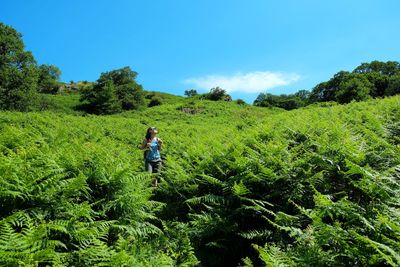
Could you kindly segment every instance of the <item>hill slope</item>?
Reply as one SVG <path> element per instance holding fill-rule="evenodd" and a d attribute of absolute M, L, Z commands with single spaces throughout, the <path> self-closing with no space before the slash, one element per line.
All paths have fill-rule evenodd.
<path fill-rule="evenodd" d="M 95 264 L 139 266 L 194 266 L 199 259 L 205 266 L 234 266 L 244 258 L 247 265 L 259 265 L 276 262 L 288 265 L 308 266 L 323 265 L 400 265 L 399 167 L 400 163 L 400 96 L 383 99 L 326 107 L 311 106 L 293 111 L 260 108 L 233 103 L 187 100 L 114 116 L 90 116 L 80 117 L 53 112 L 31 113 L 0 112 L 0 206 L 0 263 L 5 264 L 48 262 L 61 265 L 90 265 Z M 142 152 L 137 148 L 148 126 L 158 126 L 159 135 L 165 142 L 162 181 L 158 189 L 151 188 L 150 176 L 142 172 Z"/>
<path fill-rule="evenodd" d="M 82 115 L 86 112 L 80 109 L 81 103 L 79 100 L 80 98 L 80 94 L 78 88 L 76 90 L 68 91 L 63 90 L 60 94 L 41 94 L 40 101 L 40 110 L 45 111 L 57 112 L 69 114 L 74 115 Z M 167 104 L 174 104 L 184 102 L 186 98 L 179 96 L 161 92 L 149 91 L 144 91 L 144 102 L 145 106 L 149 106 L 153 99 L 160 104 L 164 105 Z"/>

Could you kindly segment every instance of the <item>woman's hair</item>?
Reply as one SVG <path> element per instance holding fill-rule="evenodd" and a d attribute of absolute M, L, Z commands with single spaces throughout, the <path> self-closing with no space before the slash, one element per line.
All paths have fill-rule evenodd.
<path fill-rule="evenodd" d="M 147 130 L 145 137 L 147 141 L 148 139 L 148 142 L 151 138 L 151 132 L 149 131 L 157 129 L 154 127 L 149 127 Z"/>
<path fill-rule="evenodd" d="M 150 132 L 152 129 L 152 127 L 149 127 L 147 130 L 145 137 L 147 141 L 148 140 L 151 138 L 151 133 Z"/>

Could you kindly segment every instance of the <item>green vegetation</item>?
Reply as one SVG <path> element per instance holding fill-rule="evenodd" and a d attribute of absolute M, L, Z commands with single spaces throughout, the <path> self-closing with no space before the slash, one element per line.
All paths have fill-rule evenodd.
<path fill-rule="evenodd" d="M 352 101 L 362 101 L 373 98 L 396 95 L 400 93 L 400 63 L 393 61 L 383 62 L 377 61 L 373 61 L 369 63 L 363 63 L 351 72 L 341 71 L 335 74 L 329 81 L 323 82 L 317 85 L 309 92 L 305 90 L 298 91 L 294 94 L 284 95 L 274 95 L 261 93 L 253 103 L 257 106 L 274 106 L 283 108 L 289 110 L 301 107 L 317 102 L 322 102 L 335 101 L 339 103 L 348 103 Z"/>
<path fill-rule="evenodd" d="M 64 93 L 55 95 L 51 94 L 42 95 L 39 106 L 40 111 L 49 111 L 74 115 L 83 115 L 86 113 L 80 109 L 80 93 Z"/>
<path fill-rule="evenodd" d="M 302 90 L 292 95 L 287 95 L 283 94 L 278 96 L 279 95 L 274 95 L 269 93 L 263 94 L 265 93 L 260 93 L 254 102 L 255 107 L 256 106 L 269 107 L 277 107 L 282 108 L 288 110 L 296 109 L 305 106 L 308 101 L 308 98 L 310 93 L 306 90 Z"/>
<path fill-rule="evenodd" d="M 22 40 L 22 35 L 12 28 L 0 22 L 0 110 L 11 110 L 26 111 L 36 107 L 38 96 L 37 91 L 38 73 L 36 63 L 33 56 L 30 52 L 24 50 L 24 44 Z"/>
<path fill-rule="evenodd" d="M 61 72 L 61 70 L 57 67 L 53 65 L 49 65 L 43 64 L 39 66 L 39 76 L 38 83 L 39 91 L 42 93 L 55 94 L 59 91 L 59 87 L 60 87 L 59 83 Z"/>
<path fill-rule="evenodd" d="M 174 104 L 182 102 L 183 98 L 183 97 L 170 94 L 161 92 L 150 91 L 146 91 L 144 97 L 146 106 L 150 107 L 159 105 L 168 104 Z"/>
<path fill-rule="evenodd" d="M 190 98 L 195 99 L 209 100 L 216 101 L 232 101 L 232 97 L 227 93 L 227 91 L 217 86 L 218 87 L 211 88 L 209 92 L 208 93 L 198 94 L 196 90 L 192 89 L 188 90 L 185 90 L 184 95 Z"/>
<path fill-rule="evenodd" d="M 161 222 L 154 217 L 154 212 L 162 207 L 162 203 L 150 200 L 151 189 L 147 183 L 148 175 L 139 172 L 140 161 L 136 156 L 135 140 L 129 131 L 134 125 L 127 119 L 112 119 L 96 117 L 87 118 L 48 113 L 6 113 L 1 113 L 1 139 L 0 182 L 2 190 L 0 200 L 1 210 L 0 233 L 0 265 L 18 266 L 22 263 L 27 266 L 36 266 L 44 263 L 65 266 L 107 265 L 112 266 L 173 266 L 178 262 L 194 263 L 195 259 L 189 247 L 183 247 L 188 241 L 184 226 Z M 117 128 L 119 138 L 115 136 Z"/>
<path fill-rule="evenodd" d="M 32 55 L 25 51 L 20 34 L 10 27 L 0 23 L 0 110 L 0 121 L 0 266 L 195 266 L 200 263 L 204 266 L 374 266 L 400 266 L 400 96 L 380 98 L 400 93 L 400 63 L 375 61 L 362 64 L 352 72 L 339 72 L 331 79 L 318 85 L 310 92 L 303 90 L 291 95 L 261 94 L 254 103 L 262 108 L 248 105 L 242 100 L 233 101 L 224 89 L 217 87 L 204 95 L 190 89 L 185 92 L 186 98 L 158 92 L 147 92 L 135 81 L 137 74 L 128 67 L 103 73 L 96 82 L 58 83 L 60 69 L 50 65 L 37 65 Z M 142 152 L 138 148 L 149 125 L 158 127 L 165 145 L 162 154 L 165 160 L 158 187 L 151 187 L 152 174 L 143 172 Z M 86 113 L 115 115 L 98 116 Z"/>
<path fill-rule="evenodd" d="M 200 95 L 200 98 L 215 101 L 232 101 L 231 95 L 227 94 L 226 90 L 223 89 L 219 87 L 214 87 L 216 88 L 211 88 L 209 93 L 204 94 Z"/>
<path fill-rule="evenodd" d="M 248 266 L 333 266 L 374 265 L 395 266 L 400 264 L 400 218 L 399 214 L 400 184 L 400 124 L 400 96 L 343 105 L 315 106 L 289 111 L 272 108 L 260 108 L 228 102 L 182 99 L 178 102 L 111 116 L 76 116 L 52 112 L 0 113 L 0 186 L 2 190 L 0 197 L 0 265 L 17 266 L 21 263 L 32 266 L 47 264 L 62 266 L 195 266 L 199 260 L 205 266 L 236 266 L 240 261 Z M 142 171 L 142 153 L 137 147 L 149 125 L 156 125 L 165 143 L 165 164 L 159 187 L 151 188 L 151 177 Z M 185 108 L 199 111 L 185 113 Z"/>
<path fill-rule="evenodd" d="M 198 95 L 197 90 L 193 89 L 189 89 L 191 90 L 185 90 L 184 95 L 188 97 L 192 97 Z"/>
<path fill-rule="evenodd" d="M 144 92 L 142 86 L 138 84 L 135 80 L 138 74 L 127 67 L 102 73 L 96 83 L 80 82 L 75 84 L 72 80 L 68 86 L 59 82 L 61 71 L 57 66 L 44 64 L 38 65 L 31 52 L 25 50 L 22 35 L 13 28 L 0 22 L 0 110 L 30 111 L 50 109 L 59 109 L 46 94 L 69 93 L 81 93 L 80 100 L 82 102 L 73 109 L 79 109 L 89 113 L 100 114 L 110 114 L 133 109 L 138 109 L 144 105 Z M 161 104 L 160 100 L 157 104 Z"/>
<path fill-rule="evenodd" d="M 90 113 L 99 114 L 111 114 L 120 112 L 123 110 L 139 109 L 144 103 L 143 88 L 135 80 L 137 76 L 137 73 L 133 71 L 128 67 L 123 68 L 103 73 L 94 85 L 93 87 L 84 88 L 81 92 L 81 100 L 83 109 Z"/>

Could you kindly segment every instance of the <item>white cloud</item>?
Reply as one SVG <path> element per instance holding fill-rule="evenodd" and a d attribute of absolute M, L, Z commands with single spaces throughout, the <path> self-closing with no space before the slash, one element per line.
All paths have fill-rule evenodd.
<path fill-rule="evenodd" d="M 286 73 L 266 71 L 254 71 L 256 72 L 242 73 L 237 73 L 233 75 L 228 76 L 220 75 L 208 75 L 203 77 L 191 78 L 184 80 L 183 82 L 190 85 L 200 89 L 208 90 L 214 87 L 218 86 L 224 89 L 229 92 L 239 92 L 252 93 L 263 92 L 274 87 L 288 85 L 299 80 L 300 79 L 300 75 L 293 73 Z"/>

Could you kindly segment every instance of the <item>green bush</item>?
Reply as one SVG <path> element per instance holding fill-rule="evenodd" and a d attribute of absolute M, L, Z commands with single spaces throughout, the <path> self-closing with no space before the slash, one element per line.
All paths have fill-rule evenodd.
<path fill-rule="evenodd" d="M 236 102 L 238 105 L 244 105 L 247 103 L 242 99 L 237 99 Z"/>
<path fill-rule="evenodd" d="M 157 97 L 153 97 L 150 101 L 148 105 L 148 107 L 158 106 L 162 104 L 162 100 L 161 99 Z"/>
<path fill-rule="evenodd" d="M 231 95 L 227 94 L 226 90 L 223 89 L 219 87 L 215 87 L 215 88 L 210 89 L 210 92 L 203 95 L 203 98 L 208 100 L 217 101 L 232 101 Z M 195 96 L 195 93 L 194 95 L 191 96 Z"/>

